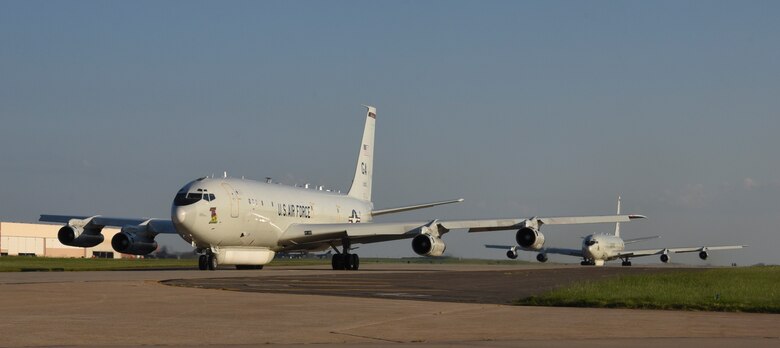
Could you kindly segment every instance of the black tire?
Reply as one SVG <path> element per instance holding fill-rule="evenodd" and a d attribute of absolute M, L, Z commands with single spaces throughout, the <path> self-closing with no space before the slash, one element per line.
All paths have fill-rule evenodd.
<path fill-rule="evenodd" d="M 351 270 L 358 270 L 359 268 L 359 262 L 360 264 L 359 256 L 356 254 L 352 254 L 350 255 L 351 261 Z"/>
<path fill-rule="evenodd" d="M 208 257 L 208 269 L 211 270 L 216 270 L 218 266 L 218 262 L 216 257 L 212 254 L 209 254 Z"/>
<path fill-rule="evenodd" d="M 352 270 L 353 268 L 353 255 L 355 254 L 344 254 L 343 258 L 344 260 L 344 265 L 342 269 L 345 270 Z"/>
<path fill-rule="evenodd" d="M 200 255 L 198 261 L 198 269 L 201 270 L 207 270 L 208 268 L 208 259 L 206 255 Z"/>
<path fill-rule="evenodd" d="M 343 270 L 344 268 L 344 259 L 343 254 L 334 254 L 332 257 L 332 269 L 335 270 Z"/>

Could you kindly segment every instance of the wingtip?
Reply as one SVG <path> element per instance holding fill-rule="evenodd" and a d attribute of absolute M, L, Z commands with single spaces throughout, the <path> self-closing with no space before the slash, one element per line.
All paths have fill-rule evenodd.
<path fill-rule="evenodd" d="M 629 219 L 643 219 L 647 218 L 646 216 L 642 215 L 629 215 Z"/>

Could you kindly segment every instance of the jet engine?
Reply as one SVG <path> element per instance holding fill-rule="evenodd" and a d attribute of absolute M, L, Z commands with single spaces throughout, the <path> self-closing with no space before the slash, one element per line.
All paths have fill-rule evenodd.
<path fill-rule="evenodd" d="M 519 245 L 525 249 L 532 250 L 539 250 L 543 248 L 544 242 L 544 235 L 536 229 L 529 227 L 524 227 L 517 231 L 516 240 Z"/>
<path fill-rule="evenodd" d="M 509 250 L 508 250 L 506 254 L 509 259 L 517 259 L 518 255 L 517 251 L 511 249 Z"/>
<path fill-rule="evenodd" d="M 660 260 L 664 263 L 668 263 L 670 259 L 668 255 L 669 254 L 663 254 L 660 256 Z"/>
<path fill-rule="evenodd" d="M 539 253 L 536 257 L 537 261 L 543 263 L 549 260 L 546 254 L 544 253 Z"/>
<path fill-rule="evenodd" d="M 413 251 L 419 255 L 424 256 L 441 256 L 445 252 L 446 246 L 444 242 L 438 237 L 428 234 L 421 234 L 413 238 L 412 243 Z"/>
<path fill-rule="evenodd" d="M 705 251 L 701 251 L 699 254 L 700 259 L 705 260 L 708 258 L 708 253 Z"/>
<path fill-rule="evenodd" d="M 149 254 L 157 249 L 158 245 L 155 241 L 153 235 L 145 232 L 145 226 L 142 228 L 138 228 L 142 226 L 126 226 L 122 228 L 120 233 L 118 233 L 112 238 L 111 243 L 112 247 L 118 252 L 126 254 L 143 255 Z"/>
<path fill-rule="evenodd" d="M 103 226 L 93 226 L 89 224 L 84 224 L 84 226 L 75 226 L 70 224 L 66 225 L 59 229 L 58 234 L 58 240 L 65 245 L 77 247 L 93 247 L 103 242 L 105 237 L 101 233 Z"/>

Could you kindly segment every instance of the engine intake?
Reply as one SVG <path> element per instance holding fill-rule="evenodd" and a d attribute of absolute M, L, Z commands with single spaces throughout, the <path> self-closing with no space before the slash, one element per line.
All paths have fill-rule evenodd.
<path fill-rule="evenodd" d="M 444 242 L 438 237 L 428 234 L 421 234 L 413 238 L 412 243 L 412 247 L 413 251 L 419 255 L 424 256 L 441 256 L 445 252 L 446 246 Z"/>
<path fill-rule="evenodd" d="M 705 260 L 708 258 L 708 253 L 705 251 L 701 251 L 699 254 L 700 259 Z"/>
<path fill-rule="evenodd" d="M 105 237 L 101 233 L 103 227 L 80 227 L 68 224 L 59 229 L 58 234 L 58 240 L 65 245 L 77 247 L 93 247 L 103 242 Z"/>
<path fill-rule="evenodd" d="M 663 254 L 660 256 L 660 260 L 664 263 L 668 263 L 670 259 L 668 255 L 669 254 Z"/>
<path fill-rule="evenodd" d="M 530 250 L 539 250 L 543 247 L 545 238 L 543 234 L 535 229 L 528 227 L 524 227 L 517 231 L 516 240 L 519 245 L 525 249 Z"/>

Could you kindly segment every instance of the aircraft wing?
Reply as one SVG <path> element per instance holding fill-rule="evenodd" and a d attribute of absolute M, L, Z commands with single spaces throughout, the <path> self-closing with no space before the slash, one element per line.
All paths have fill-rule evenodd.
<path fill-rule="evenodd" d="M 102 227 L 107 226 L 121 227 L 129 225 L 139 225 L 147 223 L 148 231 L 157 234 L 175 234 L 177 233 L 171 220 L 161 219 L 139 218 L 123 218 L 98 216 L 51 215 L 40 215 L 39 221 L 59 223 L 68 223 L 72 220 L 89 220 L 93 226 L 98 226 Z"/>
<path fill-rule="evenodd" d="M 640 250 L 630 251 L 624 251 L 619 253 L 617 257 L 638 257 L 643 256 L 658 255 L 666 253 L 680 253 L 722 250 L 740 249 L 748 246 L 744 245 L 733 245 L 731 246 L 714 246 L 710 247 L 706 246 L 696 247 L 669 248 L 655 249 Z"/>
<path fill-rule="evenodd" d="M 533 224 L 540 225 L 584 224 L 601 223 L 608 223 L 627 222 L 635 219 L 646 218 L 642 215 L 610 215 L 606 216 L 592 216 L 570 217 L 558 217 L 540 218 L 536 217 L 527 219 L 507 219 L 485 220 L 471 220 L 451 221 L 447 223 L 446 227 L 451 229 L 460 228 L 468 228 L 470 232 L 483 232 L 519 229 Z"/>
<path fill-rule="evenodd" d="M 581 249 L 552 248 L 545 248 L 537 252 L 542 253 L 557 254 L 573 256 L 582 257 L 583 255 Z M 498 249 L 509 250 L 521 250 L 519 246 L 501 245 L 485 244 L 486 248 Z"/>
<path fill-rule="evenodd" d="M 370 243 L 408 238 L 412 238 L 421 233 L 424 227 L 436 221 L 428 222 L 365 223 L 306 224 L 291 224 L 281 237 L 278 244 L 287 250 L 308 249 L 316 249 L 320 246 L 327 245 L 340 245 L 345 237 L 352 243 Z"/>
<path fill-rule="evenodd" d="M 554 248 L 546 248 L 541 251 L 541 252 L 551 254 L 557 254 L 573 256 L 579 257 L 583 257 L 582 250 L 580 249 L 576 249 Z"/>
<path fill-rule="evenodd" d="M 436 235 L 442 235 L 453 229 L 466 229 L 470 232 L 478 232 L 508 230 L 513 230 L 534 224 L 538 226 L 542 224 L 576 224 L 626 222 L 638 218 L 645 218 L 640 215 L 615 215 L 607 216 L 564 217 L 550 218 L 512 219 L 442 220 L 410 222 L 389 222 L 317 224 L 292 224 L 282 235 L 278 243 L 286 250 L 293 250 L 304 249 L 313 250 L 324 245 L 340 245 L 345 238 L 352 243 L 371 243 L 392 240 L 412 238 L 422 233 L 428 233 Z"/>
<path fill-rule="evenodd" d="M 465 200 L 461 197 L 460 199 L 427 203 L 407 206 L 391 208 L 373 210 L 370 215 L 374 216 L 395 213 L 431 207 L 448 204 L 463 202 Z"/>

